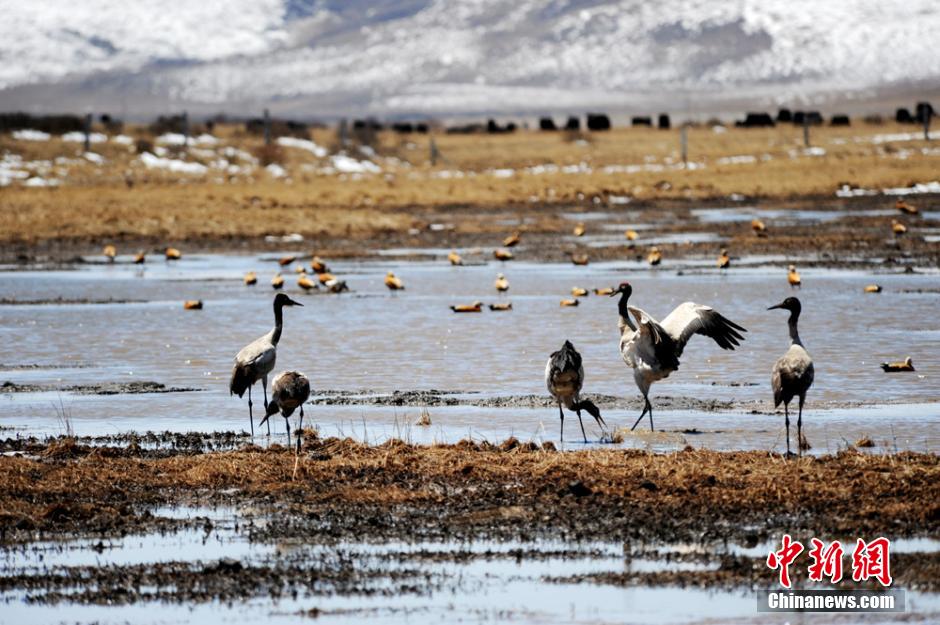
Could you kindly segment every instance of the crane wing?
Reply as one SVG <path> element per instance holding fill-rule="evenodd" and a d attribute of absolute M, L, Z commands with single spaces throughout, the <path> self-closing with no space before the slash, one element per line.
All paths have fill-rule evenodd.
<path fill-rule="evenodd" d="M 694 334 L 699 334 L 710 337 L 723 349 L 732 350 L 744 340 L 742 332 L 747 332 L 744 328 L 727 319 L 710 307 L 690 302 L 685 302 L 677 307 L 662 321 L 661 326 L 672 337 L 675 342 L 677 350 L 676 357 L 680 356 L 690 337 Z"/>
<path fill-rule="evenodd" d="M 674 370 L 679 367 L 678 357 L 682 350 L 676 347 L 675 341 L 663 326 L 641 309 L 629 305 L 628 310 L 636 318 L 641 341 L 649 341 L 659 365 L 662 369 Z"/>

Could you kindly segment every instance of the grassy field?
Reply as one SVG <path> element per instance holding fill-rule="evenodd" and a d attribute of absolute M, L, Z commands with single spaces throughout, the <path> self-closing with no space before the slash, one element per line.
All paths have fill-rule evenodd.
<path fill-rule="evenodd" d="M 202 174 L 186 174 L 144 165 L 133 142 L 156 140 L 142 128 L 128 128 L 129 145 L 109 141 L 91 146 L 104 162 L 96 164 L 82 157 L 82 144 L 57 140 L 27 142 L 0 135 L 0 154 L 8 163 L 12 156 L 23 160 L 14 166 L 26 176 L 58 182 L 56 187 L 31 188 L 16 180 L 0 189 L 0 240 L 28 245 L 49 240 L 98 240 L 104 238 L 158 240 L 225 239 L 297 232 L 309 236 L 371 237 L 412 228 L 414 207 L 478 206 L 495 207 L 511 205 L 521 211 L 553 204 L 606 203 L 612 198 L 627 197 L 635 200 L 716 199 L 738 194 L 753 198 L 831 197 L 842 184 L 877 190 L 935 181 L 940 177 L 940 146 L 923 140 L 916 127 L 889 124 L 812 128 L 810 149 L 804 148 L 802 129 L 788 125 L 770 129 L 694 127 L 688 130 L 688 168 L 680 160 L 679 130 L 619 129 L 604 133 L 580 133 L 523 131 L 505 135 L 433 135 L 442 157 L 434 167 L 430 163 L 429 135 L 380 133 L 364 153 L 349 145 L 345 151 L 356 160 L 372 160 L 382 169 L 377 173 L 340 173 L 330 157 L 317 157 L 308 150 L 278 146 L 266 150 L 261 139 L 235 126 L 216 127 L 217 144 L 162 147 L 164 158 L 207 166 Z M 339 144 L 334 130 L 314 129 L 310 136 L 318 145 L 337 151 Z M 270 161 L 283 169 L 280 174 L 263 167 Z"/>

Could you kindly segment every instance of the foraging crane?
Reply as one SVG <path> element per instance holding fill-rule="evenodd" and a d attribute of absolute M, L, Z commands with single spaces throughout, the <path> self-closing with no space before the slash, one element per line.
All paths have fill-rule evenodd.
<path fill-rule="evenodd" d="M 498 273 L 494 285 L 498 292 L 504 292 L 509 290 L 510 286 L 508 279 L 502 273 Z"/>
<path fill-rule="evenodd" d="M 739 332 L 747 332 L 744 328 L 732 322 L 710 307 L 692 302 L 685 302 L 674 309 L 662 322 L 658 322 L 641 309 L 628 305 L 632 290 L 631 284 L 623 282 L 611 296 L 620 295 L 619 306 L 620 351 L 625 363 L 633 369 L 635 383 L 643 395 L 645 403 L 643 410 L 631 430 L 635 429 L 645 415 L 649 412 L 651 432 L 653 428 L 652 406 L 647 396 L 653 383 L 667 377 L 679 367 L 679 358 L 682 354 L 686 344 L 694 333 L 710 337 L 723 349 L 732 350 L 745 339 Z M 631 313 L 636 320 L 636 325 L 630 318 Z"/>
<path fill-rule="evenodd" d="M 265 416 L 259 424 L 259 427 L 268 421 L 268 417 L 280 412 L 285 421 L 289 448 L 291 445 L 290 430 L 290 423 L 289 418 L 293 413 L 295 409 L 300 408 L 298 426 L 296 430 L 297 448 L 299 454 L 301 447 L 302 425 L 304 414 L 303 405 L 309 397 L 310 393 L 309 379 L 302 373 L 294 371 L 285 371 L 278 374 L 273 380 L 271 401 L 267 403 Z"/>
<path fill-rule="evenodd" d="M 790 311 L 788 322 L 790 339 L 790 346 L 783 356 L 778 359 L 774 365 L 772 373 L 772 384 L 775 408 L 784 403 L 787 443 L 787 455 L 790 456 L 788 404 L 795 397 L 799 397 L 799 409 L 797 426 L 798 432 L 797 442 L 800 455 L 802 454 L 803 440 L 801 429 L 801 419 L 806 393 L 814 381 L 814 367 L 812 359 L 804 347 L 799 337 L 797 325 L 801 310 L 800 301 L 795 297 L 789 297 L 779 304 L 768 308 L 768 310 L 783 309 Z"/>
<path fill-rule="evenodd" d="M 581 418 L 581 411 L 585 410 L 594 417 L 600 427 L 605 430 L 606 425 L 596 405 L 589 400 L 581 400 L 580 393 L 584 379 L 584 370 L 581 356 L 570 342 L 566 340 L 561 349 L 551 354 L 546 366 L 545 377 L 547 388 L 554 400 L 558 403 L 561 422 L 560 435 L 560 440 L 563 441 L 563 434 L 564 414 L 562 406 L 575 412 L 578 417 L 585 443 L 588 443 Z"/>
<path fill-rule="evenodd" d="M 251 392 L 251 388 L 256 381 L 261 380 L 264 394 L 264 404 L 266 408 L 268 404 L 266 390 L 268 374 L 273 370 L 276 360 L 276 348 L 282 333 L 283 323 L 283 315 L 282 310 L 284 306 L 304 306 L 293 300 L 284 293 L 279 293 L 274 298 L 273 305 L 275 320 L 275 326 L 271 331 L 247 345 L 236 355 L 230 382 L 230 394 L 236 394 L 241 398 L 247 389 L 248 393 L 248 402 L 252 436 L 254 436 Z"/>

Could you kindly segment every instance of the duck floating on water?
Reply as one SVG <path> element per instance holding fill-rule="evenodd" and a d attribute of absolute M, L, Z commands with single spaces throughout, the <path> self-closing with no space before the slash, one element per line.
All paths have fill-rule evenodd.
<path fill-rule="evenodd" d="M 575 298 L 573 299 L 563 299 L 559 302 L 561 307 L 575 307 L 579 306 L 579 300 Z"/>
<path fill-rule="evenodd" d="M 203 310 L 203 302 L 200 300 L 185 300 L 183 306 L 184 310 Z"/>
<path fill-rule="evenodd" d="M 463 260 L 461 256 L 455 251 L 457 250 L 452 250 L 447 257 L 449 261 L 452 266 L 459 266 L 463 265 Z"/>
<path fill-rule="evenodd" d="M 451 310 L 456 313 L 477 313 L 482 312 L 482 302 L 476 301 L 471 304 L 461 305 L 454 305 L 450 306 Z"/>
<path fill-rule="evenodd" d="M 589 291 L 583 287 L 574 286 L 571 290 L 572 296 L 576 297 L 585 297 L 589 295 Z"/>
<path fill-rule="evenodd" d="M 249 271 L 244 275 L 243 280 L 245 285 L 248 286 L 255 285 L 257 282 L 257 274 L 253 271 Z"/>
<path fill-rule="evenodd" d="M 513 260 L 514 256 L 512 252 L 508 250 L 496 249 L 493 253 L 494 257 L 498 260 L 503 261 L 508 261 Z"/>
<path fill-rule="evenodd" d="M 283 288 L 284 284 L 284 279 L 280 272 L 277 272 L 271 281 L 272 288 L 276 290 Z"/>
<path fill-rule="evenodd" d="M 512 302 L 506 302 L 504 303 L 495 303 L 489 304 L 489 309 L 492 311 L 512 311 Z"/>
<path fill-rule="evenodd" d="M 510 287 L 508 279 L 502 273 L 498 273 L 494 285 L 498 292 L 504 292 L 508 291 Z"/>
<path fill-rule="evenodd" d="M 880 364 L 881 368 L 886 372 L 909 372 L 915 371 L 911 357 L 907 357 L 904 361 L 898 362 L 884 362 Z"/>
<path fill-rule="evenodd" d="M 881 285 L 874 284 L 868 285 L 864 287 L 864 293 L 881 293 L 883 289 Z"/>

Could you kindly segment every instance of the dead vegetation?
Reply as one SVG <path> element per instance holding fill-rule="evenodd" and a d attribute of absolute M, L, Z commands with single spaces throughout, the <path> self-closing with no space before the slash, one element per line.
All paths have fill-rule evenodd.
<path fill-rule="evenodd" d="M 320 439 L 310 430 L 300 458 L 278 445 L 265 449 L 249 445 L 235 451 L 204 453 L 190 448 L 156 455 L 134 444 L 124 447 L 92 446 L 64 438 L 31 448 L 21 456 L 0 456 L 0 530 L 8 539 L 37 530 L 55 533 L 129 530 L 142 521 L 142 510 L 155 504 L 244 500 L 272 502 L 295 516 L 337 519 L 331 531 L 400 535 L 419 526 L 438 536 L 459 533 L 555 533 L 588 536 L 607 535 L 665 540 L 694 536 L 754 535 L 776 530 L 809 530 L 834 536 L 890 532 L 891 536 L 936 533 L 940 524 L 940 460 L 933 454 L 870 455 L 850 451 L 827 457 L 788 460 L 765 452 L 721 452 L 693 450 L 661 455 L 617 449 L 562 453 L 511 438 L 499 445 L 471 442 L 425 447 L 394 440 L 372 447 L 346 439 Z"/>
<path fill-rule="evenodd" d="M 229 175 L 218 169 L 196 176 L 143 167 L 133 146 L 104 143 L 92 146 L 106 161 L 101 165 L 82 160 L 80 144 L 59 141 L 27 142 L 0 136 L 0 154 L 16 154 L 28 163 L 65 157 L 73 161 L 59 188 L 27 188 L 16 184 L 0 189 L 0 241 L 29 243 L 96 239 L 139 240 L 220 240 L 297 232 L 311 236 L 376 237 L 387 231 L 402 234 L 415 225 L 410 216 L 420 210 L 445 211 L 456 205 L 529 211 L 552 205 L 591 205 L 621 196 L 637 201 L 690 200 L 725 200 L 733 194 L 754 198 L 832 197 L 841 185 L 878 189 L 935 181 L 940 170 L 940 152 L 929 143 L 917 139 L 891 140 L 891 135 L 916 135 L 909 126 L 863 126 L 812 129 L 813 150 L 806 151 L 798 128 L 747 129 L 699 127 L 689 130 L 691 168 L 681 167 L 677 130 L 619 129 L 571 141 L 562 133 L 521 132 L 497 135 L 435 135 L 433 139 L 445 160 L 430 166 L 430 136 L 379 133 L 368 153 L 347 148 L 354 159 L 374 159 L 382 165 L 382 174 L 341 174 L 323 172 L 322 160 L 305 150 L 264 145 L 262 139 L 236 128 L 219 125 L 214 131 L 222 145 L 262 158 L 253 174 Z M 169 156 L 207 165 L 213 161 L 204 148 L 167 147 Z M 290 179 L 276 180 L 262 168 L 267 163 L 282 164 Z M 321 145 L 331 145 L 333 130 L 315 129 L 311 137 Z M 126 131 L 142 145 L 155 139 L 144 128 Z"/>

